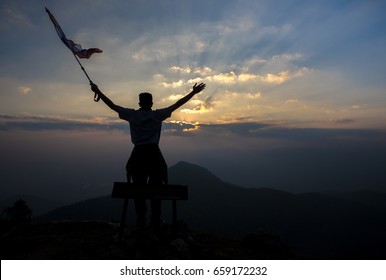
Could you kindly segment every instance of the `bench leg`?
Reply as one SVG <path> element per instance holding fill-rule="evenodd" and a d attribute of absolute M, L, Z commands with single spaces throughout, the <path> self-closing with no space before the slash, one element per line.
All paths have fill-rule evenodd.
<path fill-rule="evenodd" d="M 128 199 L 125 199 L 121 217 L 120 225 L 119 230 L 119 240 L 121 240 L 123 235 L 123 231 L 126 223 L 127 210 L 128 206 Z"/>

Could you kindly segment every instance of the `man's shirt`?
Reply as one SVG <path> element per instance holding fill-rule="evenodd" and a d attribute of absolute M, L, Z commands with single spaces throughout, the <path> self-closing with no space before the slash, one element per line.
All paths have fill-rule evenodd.
<path fill-rule="evenodd" d="M 130 123 L 131 141 L 136 146 L 140 145 L 153 144 L 157 144 L 159 143 L 162 125 L 162 121 L 163 121 L 171 116 L 172 112 L 170 108 L 159 109 L 155 110 L 138 110 L 120 107 L 119 107 L 117 111 L 119 115 L 119 118 L 126 120 Z"/>

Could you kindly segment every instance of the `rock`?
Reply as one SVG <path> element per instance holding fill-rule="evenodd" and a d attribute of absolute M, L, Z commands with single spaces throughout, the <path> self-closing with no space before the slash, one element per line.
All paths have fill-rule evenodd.
<path fill-rule="evenodd" d="M 176 259 L 191 259 L 189 246 L 185 240 L 181 238 L 179 238 L 174 240 L 173 240 L 170 242 L 171 250 L 175 252 L 176 256 Z"/>
<path fill-rule="evenodd" d="M 287 245 L 282 243 L 279 236 L 267 230 L 263 229 L 259 229 L 249 234 L 244 238 L 242 239 L 241 243 L 241 247 L 251 252 L 253 252 L 259 255 L 272 256 L 272 259 L 286 259 L 290 258 L 290 251 Z"/>

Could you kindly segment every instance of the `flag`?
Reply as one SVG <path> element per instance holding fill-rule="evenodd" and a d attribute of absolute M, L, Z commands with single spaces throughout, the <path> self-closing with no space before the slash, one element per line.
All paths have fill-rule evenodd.
<path fill-rule="evenodd" d="M 86 58 L 88 59 L 92 54 L 96 53 L 100 53 L 104 52 L 102 50 L 98 48 L 82 49 L 82 46 L 69 39 L 67 39 L 64 33 L 59 24 L 49 10 L 46 7 L 46 12 L 47 12 L 52 22 L 53 23 L 57 33 L 62 42 L 72 51 L 74 55 L 78 56 L 80 58 Z"/>

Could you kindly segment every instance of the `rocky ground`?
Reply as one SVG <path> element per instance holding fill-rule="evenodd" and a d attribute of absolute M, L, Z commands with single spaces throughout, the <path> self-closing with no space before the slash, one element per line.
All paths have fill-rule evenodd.
<path fill-rule="evenodd" d="M 81 222 L 51 222 L 36 224 L 23 224 L 19 226 L 2 221 L 0 231 L 1 259 L 32 259 L 37 260 L 58 259 L 65 260 L 69 259 L 80 260 L 84 259 L 97 260 L 120 259 L 288 259 L 292 258 L 289 248 L 281 242 L 278 236 L 263 230 L 257 230 L 241 240 L 190 230 L 186 225 L 180 224 L 176 227 L 164 225 L 157 231 L 151 228 L 140 231 L 131 226 L 127 226 L 121 238 L 118 233 L 119 224 L 95 221 L 85 221 Z"/>

